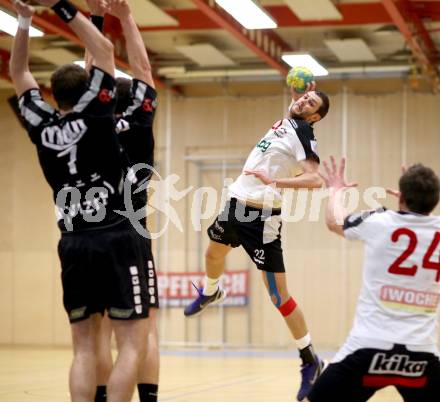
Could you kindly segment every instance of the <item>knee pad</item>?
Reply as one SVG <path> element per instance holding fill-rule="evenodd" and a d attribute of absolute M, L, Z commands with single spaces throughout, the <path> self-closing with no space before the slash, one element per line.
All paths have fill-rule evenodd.
<path fill-rule="evenodd" d="M 288 316 L 296 309 L 297 305 L 297 304 L 293 298 L 291 296 L 285 303 L 278 307 L 278 309 L 284 318 Z"/>

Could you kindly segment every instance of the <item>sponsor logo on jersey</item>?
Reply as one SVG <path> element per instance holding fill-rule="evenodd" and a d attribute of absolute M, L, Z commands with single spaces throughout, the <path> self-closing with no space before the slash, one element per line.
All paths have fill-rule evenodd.
<path fill-rule="evenodd" d="M 224 233 L 224 228 L 220 226 L 220 225 L 217 220 L 216 220 L 214 224 L 215 225 L 215 229 L 219 231 L 220 233 Z"/>
<path fill-rule="evenodd" d="M 440 300 L 440 294 L 436 293 L 419 291 L 392 286 L 383 286 L 381 289 L 380 298 L 384 305 L 391 308 L 396 308 L 402 310 L 429 313 L 435 313 Z"/>
<path fill-rule="evenodd" d="M 85 124 L 83 119 L 78 119 L 76 120 L 67 122 L 64 126 L 61 127 L 57 125 L 47 127 L 41 132 L 41 136 L 42 144 L 48 148 L 60 151 L 68 148 L 79 141 L 86 132 L 88 128 Z"/>
<path fill-rule="evenodd" d="M 387 358 L 386 353 L 376 353 L 373 358 L 369 368 L 368 373 L 382 375 L 396 375 L 408 377 L 419 377 L 423 375 L 428 362 L 427 360 L 415 361 L 411 361 L 410 356 L 406 355 L 395 354 Z"/>
<path fill-rule="evenodd" d="M 110 90 L 103 88 L 99 93 L 98 98 L 101 103 L 109 103 L 113 98 L 113 92 L 108 91 Z"/>
<path fill-rule="evenodd" d="M 287 132 L 287 130 L 283 127 L 279 127 L 278 129 L 274 130 L 273 129 L 273 134 L 279 138 L 283 137 Z"/>

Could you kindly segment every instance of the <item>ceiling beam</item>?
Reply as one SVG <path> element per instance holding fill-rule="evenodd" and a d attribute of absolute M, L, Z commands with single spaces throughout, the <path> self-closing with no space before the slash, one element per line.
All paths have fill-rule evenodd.
<path fill-rule="evenodd" d="M 195 5 L 208 17 L 221 27 L 227 31 L 269 65 L 278 71 L 281 75 L 286 75 L 289 70 L 288 66 L 280 59 L 283 52 L 293 51 L 281 38 L 272 31 L 268 30 L 248 30 L 235 21 L 229 14 L 219 7 L 213 1 L 205 0 L 192 0 Z"/>
<path fill-rule="evenodd" d="M 377 24 L 392 24 L 393 22 L 390 16 L 384 7 L 380 2 L 367 2 L 365 3 L 348 3 L 338 4 L 338 9 L 343 16 L 342 20 L 328 21 L 302 21 L 285 5 L 277 5 L 263 7 L 277 22 L 279 28 L 283 28 L 333 26 L 343 26 Z M 143 31 L 198 30 L 222 29 L 223 28 L 199 9 L 165 9 L 167 13 L 179 22 L 178 26 L 144 27 L 139 28 Z M 429 16 L 432 21 L 440 21 L 440 0 L 431 1 L 427 0 L 415 1 L 413 7 L 415 11 L 420 17 Z"/>
<path fill-rule="evenodd" d="M 431 39 L 425 38 L 430 34 L 426 30 L 422 22 L 416 14 L 410 12 L 409 7 L 409 1 L 400 1 L 398 5 L 394 0 L 381 0 L 382 3 L 397 27 L 405 39 L 414 56 L 421 67 L 424 74 L 428 79 L 432 89 L 435 93 L 440 90 L 440 75 L 433 59 L 433 55 L 430 51 L 432 50 L 431 45 L 436 50 Z M 421 28 L 425 34 L 417 35 L 417 29 L 420 33 Z M 404 8 L 406 12 L 402 12 Z"/>
<path fill-rule="evenodd" d="M 32 19 L 33 25 L 34 25 L 49 34 L 56 34 L 81 47 L 84 48 L 83 43 L 69 27 L 68 25 L 64 23 L 52 12 L 46 9 L 42 10 L 38 8 Z M 105 24 L 110 26 L 109 35 L 115 37 L 111 39 L 114 44 L 120 42 L 120 40 L 115 38 L 120 38 L 122 34 L 118 35 L 115 27 L 118 26 L 110 17 L 110 22 Z M 116 55 L 115 56 L 115 64 L 119 67 L 126 70 L 130 70 L 129 64 L 122 58 Z M 0 6 L 15 14 L 15 11 L 11 3 L 6 0 L 0 0 Z M 154 80 L 157 86 L 161 88 L 167 88 L 167 86 L 163 80 L 154 75 Z M 176 93 L 180 93 L 180 89 L 177 87 L 171 87 L 171 90 Z"/>

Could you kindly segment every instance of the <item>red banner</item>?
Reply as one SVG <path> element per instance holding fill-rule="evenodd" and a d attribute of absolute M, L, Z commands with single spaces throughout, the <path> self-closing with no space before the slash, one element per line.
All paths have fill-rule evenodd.
<path fill-rule="evenodd" d="M 202 288 L 205 272 L 199 272 L 183 273 L 158 273 L 158 289 L 161 306 L 176 307 L 180 307 L 185 306 L 192 302 L 197 296 L 197 292 L 192 283 L 194 283 L 198 288 Z M 225 306 L 246 306 L 248 301 L 249 293 L 249 271 L 228 271 L 222 276 L 221 285 L 227 292 L 227 297 L 223 304 Z"/>

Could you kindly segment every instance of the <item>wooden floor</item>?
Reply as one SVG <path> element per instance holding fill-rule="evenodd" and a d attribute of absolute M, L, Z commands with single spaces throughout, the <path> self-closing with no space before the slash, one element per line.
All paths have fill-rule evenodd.
<path fill-rule="evenodd" d="M 293 401 L 299 382 L 299 361 L 279 352 L 258 354 L 243 352 L 216 352 L 164 351 L 162 359 L 159 401 L 194 402 L 260 402 L 272 402 Z M 67 375 L 72 352 L 68 349 L 0 348 L 0 402 L 68 402 Z M 370 401 L 379 402 L 394 402 L 402 400 L 393 389 L 387 388 L 374 396 Z M 136 395 L 132 401 L 138 401 Z"/>

